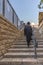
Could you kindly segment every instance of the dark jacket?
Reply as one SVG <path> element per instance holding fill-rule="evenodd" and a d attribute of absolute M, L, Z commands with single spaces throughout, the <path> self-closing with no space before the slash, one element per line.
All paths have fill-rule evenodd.
<path fill-rule="evenodd" d="M 24 31 L 24 35 L 27 36 L 32 36 L 32 27 L 30 26 L 25 26 Z"/>

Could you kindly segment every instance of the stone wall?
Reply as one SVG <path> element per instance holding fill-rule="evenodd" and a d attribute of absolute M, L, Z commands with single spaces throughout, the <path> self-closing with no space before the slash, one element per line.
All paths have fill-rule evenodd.
<path fill-rule="evenodd" d="M 39 26 L 39 31 L 41 35 L 42 39 L 43 37 L 43 20 Z"/>
<path fill-rule="evenodd" d="M 10 47 L 14 42 L 15 44 L 15 42 L 20 36 L 20 32 L 15 26 L 2 16 L 0 14 L 0 58 L 3 54 L 4 56 L 4 53 L 6 53 L 8 48 L 10 48 Z"/>
<path fill-rule="evenodd" d="M 42 22 L 43 18 L 43 12 L 39 12 L 39 26 Z"/>

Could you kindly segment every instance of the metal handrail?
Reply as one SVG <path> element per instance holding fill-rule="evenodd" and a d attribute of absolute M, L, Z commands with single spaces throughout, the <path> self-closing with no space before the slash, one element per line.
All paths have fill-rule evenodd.
<path fill-rule="evenodd" d="M 34 34 L 34 32 L 32 38 L 34 45 L 34 54 L 35 54 L 34 58 L 37 58 L 37 52 L 36 48 L 38 47 L 38 42 L 37 42 L 35 37 Z"/>

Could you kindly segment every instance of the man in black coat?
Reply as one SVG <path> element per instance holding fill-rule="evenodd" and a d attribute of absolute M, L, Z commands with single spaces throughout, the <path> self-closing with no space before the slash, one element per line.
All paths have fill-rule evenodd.
<path fill-rule="evenodd" d="M 30 39 L 31 41 L 32 31 L 32 27 L 30 26 L 30 22 L 28 22 L 26 26 L 25 24 L 24 30 L 24 34 L 26 37 L 26 39 L 28 47 L 29 47 Z"/>

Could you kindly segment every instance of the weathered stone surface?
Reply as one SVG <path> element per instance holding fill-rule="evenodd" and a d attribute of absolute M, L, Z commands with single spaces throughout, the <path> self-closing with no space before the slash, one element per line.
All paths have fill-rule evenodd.
<path fill-rule="evenodd" d="M 36 48 L 36 52 L 37 52 L 37 58 L 35 58 L 35 48 L 34 48 L 34 45 L 31 39 L 31 42 L 30 43 L 31 45 L 29 46 L 29 49 L 27 45 L 26 38 L 24 37 L 23 33 L 21 33 L 22 36 L 20 37 L 18 35 L 19 35 L 19 33 L 18 34 L 16 33 L 14 36 L 13 35 L 11 35 L 12 33 L 8 35 L 7 35 L 7 39 L 4 39 L 3 42 L 5 43 L 5 46 L 4 46 L 4 44 L 2 46 L 4 46 L 2 49 L 2 54 L 4 54 L 3 58 L 0 60 L 0 65 L 43 65 L 43 39 L 42 38 L 40 38 L 39 31 L 36 32 L 34 32 L 37 35 L 35 36 L 38 42 L 38 47 Z M 7 54 L 6 51 L 4 50 L 4 47 L 5 47 L 6 50 L 8 49 Z M 11 32 L 9 31 L 9 33 Z M 16 39 L 18 40 L 16 41 Z M 8 41 L 6 42 L 6 40 Z M 39 37 L 37 38 L 37 37 Z M 3 37 L 3 36 L 2 36 Z M 19 37 L 19 38 L 18 37 Z M 39 39 L 38 38 L 39 38 Z M 16 42 L 15 42 L 16 41 Z M 9 47 L 10 47 L 10 48 Z M 9 48 L 9 49 L 8 48 Z M 5 54 L 4 53 L 5 53 Z"/>
<path fill-rule="evenodd" d="M 42 39 L 43 37 L 43 20 L 39 26 L 39 31 Z"/>
<path fill-rule="evenodd" d="M 0 16 L 0 51 L 3 55 L 5 53 L 10 46 L 14 43 L 16 39 L 18 39 L 19 36 L 20 38 L 20 31 L 11 23 L 2 16 Z"/>

